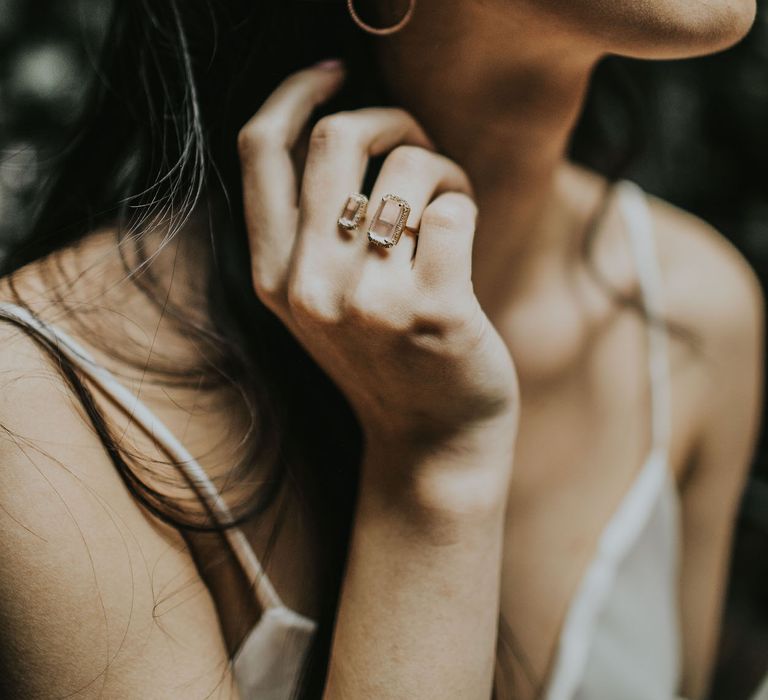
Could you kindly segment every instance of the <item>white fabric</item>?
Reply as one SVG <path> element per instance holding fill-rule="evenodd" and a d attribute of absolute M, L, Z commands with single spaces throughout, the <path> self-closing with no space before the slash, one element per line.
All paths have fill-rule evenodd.
<path fill-rule="evenodd" d="M 269 608 L 245 639 L 233 658 L 233 671 L 241 696 L 245 700 L 286 700 L 290 697 L 301 670 L 301 664 L 312 640 L 316 628 L 315 623 L 283 606 Z"/>
<path fill-rule="evenodd" d="M 753 700 L 768 700 L 768 674 L 765 678 L 753 697 Z"/>

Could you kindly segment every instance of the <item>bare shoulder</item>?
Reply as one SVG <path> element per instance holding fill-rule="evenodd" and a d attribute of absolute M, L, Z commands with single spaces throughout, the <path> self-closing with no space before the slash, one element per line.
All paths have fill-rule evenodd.
<path fill-rule="evenodd" d="M 683 342 L 673 342 L 672 357 L 678 391 L 677 404 L 685 404 L 695 419 L 695 446 L 699 451 L 699 461 L 710 464 L 727 463 L 735 472 L 745 473 L 756 437 L 760 413 L 765 329 L 765 296 L 759 279 L 753 267 L 740 251 L 723 235 L 704 221 L 654 197 L 650 198 L 664 288 L 667 317 L 691 333 L 698 342 L 699 352 L 689 352 Z"/>
<path fill-rule="evenodd" d="M 764 303 L 760 282 L 752 266 L 729 240 L 705 221 L 655 196 L 647 195 L 654 226 L 654 238 L 663 278 L 665 304 L 668 316 L 701 336 L 702 340 L 723 341 L 745 334 L 754 336 L 759 330 Z M 588 221 L 589 213 L 598 206 L 608 184 L 602 175 L 578 165 L 567 163 L 561 170 L 561 187 L 575 214 Z M 626 249 L 626 237 L 620 237 L 621 247 Z"/>
<path fill-rule="evenodd" d="M 655 197 L 649 197 L 656 229 L 656 236 L 670 313 L 692 323 L 702 335 L 712 340 L 732 341 L 756 336 L 760 330 L 765 303 L 760 281 L 753 267 L 740 251 L 722 234 L 703 220 Z"/>
<path fill-rule="evenodd" d="M 178 534 L 148 518 L 125 487 L 60 371 L 31 336 L 6 319 L 0 322 L 0 562 L 0 696 L 38 698 L 54 695 L 78 697 L 234 697 L 214 607 Z"/>

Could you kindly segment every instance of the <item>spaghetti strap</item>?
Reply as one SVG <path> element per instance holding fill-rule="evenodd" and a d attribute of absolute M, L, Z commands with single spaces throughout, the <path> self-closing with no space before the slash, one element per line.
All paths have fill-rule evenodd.
<path fill-rule="evenodd" d="M 85 349 L 61 329 L 42 321 L 22 306 L 0 301 L 0 313 L 14 319 L 55 345 L 62 354 L 75 365 L 98 387 L 116 403 L 145 433 L 159 444 L 173 460 L 196 493 L 208 506 L 219 524 L 225 527 L 235 521 L 233 515 L 213 483 L 199 463 L 154 413 L 136 396 L 120 383 L 111 372 L 99 365 Z M 285 606 L 266 575 L 253 549 L 241 529 L 233 525 L 223 529 L 226 539 L 245 574 L 254 587 L 256 595 L 263 610 Z"/>
<path fill-rule="evenodd" d="M 651 319 L 648 324 L 648 363 L 651 400 L 651 448 L 633 483 L 612 514 L 600 536 L 594 557 L 586 569 L 565 616 L 551 675 L 546 686 L 545 700 L 574 700 L 587 670 L 593 642 L 598 633 L 602 613 L 610 603 L 613 589 L 625 561 L 640 540 L 659 506 L 672 491 L 664 488 L 671 486 L 668 458 L 670 430 L 670 381 L 666 329 L 657 322 L 663 317 L 662 281 L 654 242 L 654 228 L 650 209 L 644 192 L 635 184 L 624 181 L 615 184 L 614 194 L 628 232 L 641 290 L 643 308 Z"/>
<path fill-rule="evenodd" d="M 640 284 L 644 309 L 649 317 L 649 349 L 648 353 L 652 408 L 652 448 L 668 456 L 671 427 L 670 364 L 667 329 L 664 323 L 665 304 L 663 298 L 663 286 L 659 261 L 656 248 L 655 229 L 647 196 L 639 186 L 629 181 L 623 181 L 617 184 L 617 193 L 632 247 Z"/>

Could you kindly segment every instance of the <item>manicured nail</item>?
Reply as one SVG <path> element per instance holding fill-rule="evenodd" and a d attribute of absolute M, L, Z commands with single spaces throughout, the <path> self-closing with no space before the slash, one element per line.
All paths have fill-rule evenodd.
<path fill-rule="evenodd" d="M 315 68 L 332 71 L 333 70 L 337 70 L 343 68 L 343 62 L 339 59 L 328 59 L 322 61 L 315 64 Z"/>

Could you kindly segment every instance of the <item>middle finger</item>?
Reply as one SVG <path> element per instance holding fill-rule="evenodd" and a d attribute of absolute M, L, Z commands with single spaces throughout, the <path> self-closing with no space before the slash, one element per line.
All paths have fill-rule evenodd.
<path fill-rule="evenodd" d="M 414 146 L 400 146 L 387 157 L 374 187 L 371 198 L 370 226 L 375 240 L 388 239 L 393 234 L 392 225 L 398 214 L 397 205 L 393 202 L 383 203 L 383 198 L 393 195 L 405 201 L 410 209 L 406 223 L 407 228 L 395 246 L 383 249 L 371 244 L 372 251 L 378 254 L 372 257 L 382 265 L 382 271 L 400 269 L 404 262 L 410 262 L 414 254 L 417 234 L 423 213 L 433 198 L 446 191 L 455 191 L 471 195 L 472 189 L 467 176 L 457 164 L 444 156 Z M 383 204 L 382 216 L 378 219 L 376 215 Z"/>
<path fill-rule="evenodd" d="M 322 285 L 326 305 L 336 306 L 341 302 L 345 287 L 358 273 L 357 268 L 365 255 L 367 242 L 364 232 L 364 221 L 355 233 L 343 231 L 336 225 L 350 195 L 359 191 L 370 159 L 404 143 L 414 144 L 424 149 L 432 148 L 431 142 L 413 117 L 402 110 L 391 108 L 368 108 L 329 116 L 319 121 L 311 135 L 299 201 L 299 230 L 290 272 L 293 279 L 313 280 L 313 285 Z"/>

